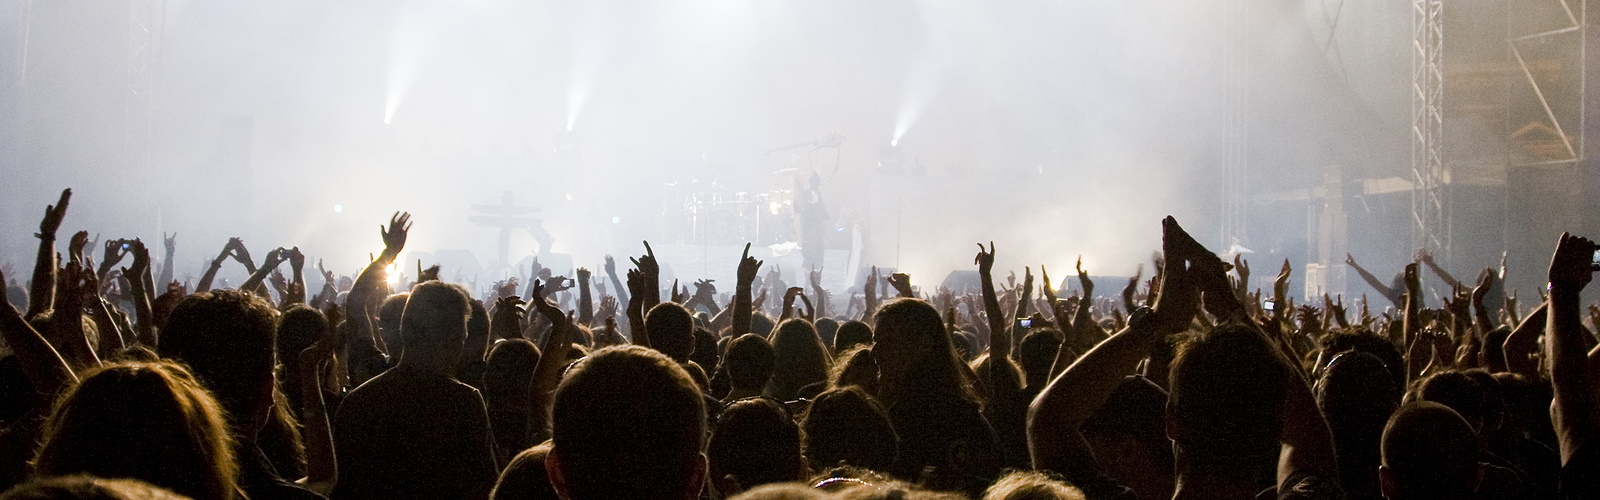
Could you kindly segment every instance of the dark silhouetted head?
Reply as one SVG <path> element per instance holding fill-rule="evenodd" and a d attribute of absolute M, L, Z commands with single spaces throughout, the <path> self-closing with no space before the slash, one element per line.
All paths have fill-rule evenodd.
<path fill-rule="evenodd" d="M 831 358 L 809 322 L 799 319 L 792 319 L 783 322 L 772 337 L 775 362 L 772 375 L 764 392 L 769 397 L 785 401 L 794 399 L 799 389 L 807 385 L 827 380 Z"/>
<path fill-rule="evenodd" d="M 1224 324 L 1193 337 L 1179 347 L 1172 364 L 1169 383 L 1171 424 L 1168 430 L 1178 452 L 1178 468 L 1185 470 L 1249 481 L 1275 468 L 1280 448 L 1281 412 L 1289 369 L 1272 344 L 1255 330 L 1236 324 Z"/>
<path fill-rule="evenodd" d="M 1448 407 L 1434 402 L 1420 401 L 1407 404 L 1398 409 L 1388 422 L 1382 436 L 1382 461 L 1381 476 L 1383 493 L 1388 498 L 1398 500 L 1470 498 L 1477 487 L 1480 473 L 1478 440 L 1468 422 Z"/>
<path fill-rule="evenodd" d="M 804 415 L 803 426 L 806 437 L 805 454 L 812 463 L 820 467 L 831 467 L 843 464 L 875 470 L 886 470 L 893 465 L 896 454 L 898 438 L 886 411 L 876 400 L 860 387 L 849 386 L 828 390 L 818 395 Z"/>
<path fill-rule="evenodd" d="M 747 398 L 732 403 L 722 410 L 710 438 L 707 449 L 711 477 L 723 493 L 730 493 L 764 484 L 804 480 L 807 474 L 805 462 L 801 454 L 801 431 L 782 404 L 767 398 Z"/>
<path fill-rule="evenodd" d="M 774 351 L 771 345 L 764 337 L 754 334 L 744 334 L 729 342 L 725 361 L 731 388 L 759 391 L 765 387 L 772 374 L 774 363 Z"/>
<path fill-rule="evenodd" d="M 660 498 L 691 499 L 698 496 L 707 466 L 702 449 L 707 417 L 701 391 L 678 363 L 655 350 L 629 345 L 599 349 L 570 367 L 554 395 L 551 411 L 552 452 L 547 464 L 554 485 L 567 498 Z"/>
<path fill-rule="evenodd" d="M 676 303 L 664 302 L 650 309 L 645 319 L 645 328 L 649 335 L 651 346 L 681 364 L 688 362 L 695 348 L 694 332 L 695 326 L 693 318 L 689 311 Z"/>

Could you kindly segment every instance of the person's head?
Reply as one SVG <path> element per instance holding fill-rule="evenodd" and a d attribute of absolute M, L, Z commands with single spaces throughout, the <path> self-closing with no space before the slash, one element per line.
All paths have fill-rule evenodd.
<path fill-rule="evenodd" d="M 0 494 L 0 500 L 191 500 L 189 496 L 181 495 L 170 490 L 135 479 L 124 478 L 110 479 L 81 474 L 66 476 L 39 477 L 17 486 Z"/>
<path fill-rule="evenodd" d="M 744 334 L 729 342 L 725 359 L 725 364 L 731 387 L 737 389 L 760 391 L 765 387 L 772 374 L 775 361 L 773 347 L 764 337 L 754 334 Z"/>
<path fill-rule="evenodd" d="M 772 318 L 760 312 L 752 312 L 751 332 L 764 336 L 770 336 L 776 325 Z"/>
<path fill-rule="evenodd" d="M 1442 404 L 1453 410 L 1470 424 L 1475 432 L 1483 428 L 1485 409 L 1485 392 L 1478 382 L 1463 372 L 1454 370 L 1443 370 L 1435 373 L 1424 379 L 1407 400 L 1431 401 Z"/>
<path fill-rule="evenodd" d="M 645 329 L 649 336 L 651 346 L 679 363 L 686 363 L 695 348 L 694 332 L 695 326 L 693 318 L 689 311 L 676 303 L 663 302 L 650 309 L 645 318 Z"/>
<path fill-rule="evenodd" d="M 871 327 L 862 321 L 850 320 L 840 325 L 834 335 L 832 345 L 834 353 L 841 353 L 856 345 L 871 345 L 873 334 Z"/>
<path fill-rule="evenodd" d="M 481 301 L 471 299 L 469 294 L 470 315 L 467 322 L 467 335 L 463 345 L 461 362 L 463 366 L 471 363 L 484 362 L 491 344 L 489 321 L 489 314 Z"/>
<path fill-rule="evenodd" d="M 1360 327 L 1354 327 L 1345 329 L 1337 329 L 1319 338 L 1318 360 L 1312 376 L 1320 376 L 1336 356 L 1349 351 L 1358 351 L 1370 354 L 1378 358 L 1383 364 L 1390 377 L 1394 394 L 1399 395 L 1405 391 L 1406 376 L 1404 358 L 1391 340 Z"/>
<path fill-rule="evenodd" d="M 810 323 L 802 319 L 791 319 L 781 323 L 772 337 L 775 360 L 772 376 L 767 385 L 765 392 L 767 396 L 786 401 L 794 398 L 799 389 L 809 384 L 827 381 L 831 358 Z"/>
<path fill-rule="evenodd" d="M 1058 478 L 1036 471 L 1015 471 L 1005 475 L 985 490 L 982 500 L 1085 500 L 1086 497 L 1082 491 Z"/>
<path fill-rule="evenodd" d="M 520 339 L 503 339 L 495 343 L 488 356 L 483 375 L 484 400 L 490 409 L 514 408 L 531 404 L 529 386 L 533 380 L 534 368 L 540 358 L 540 352 L 531 341 Z"/>
<path fill-rule="evenodd" d="M 1387 423 L 1381 440 L 1382 460 L 1380 475 L 1384 497 L 1395 500 L 1469 498 L 1476 489 L 1481 475 L 1479 461 L 1480 451 L 1477 438 L 1467 421 L 1449 407 L 1433 402 L 1419 401 L 1406 404 L 1397 410 Z"/>
<path fill-rule="evenodd" d="M 860 387 L 849 386 L 841 388 L 833 388 L 818 395 L 804 415 L 802 425 L 806 436 L 805 455 L 811 463 L 821 467 L 831 467 L 843 464 L 875 470 L 886 470 L 893 465 L 897 451 L 897 435 L 886 411 L 876 400 Z"/>
<path fill-rule="evenodd" d="M 871 348 L 866 345 L 856 345 L 838 355 L 829 373 L 829 388 L 837 388 L 851 386 L 857 386 L 872 394 L 877 394 L 879 387 L 879 369 L 873 356 Z"/>
<path fill-rule="evenodd" d="M 890 404 L 899 398 L 920 396 L 957 397 L 977 401 L 977 397 L 963 375 L 964 368 L 956 353 L 950 336 L 939 313 L 928 303 L 915 298 L 896 298 L 882 305 L 876 314 L 877 324 L 874 330 L 873 354 L 879 369 L 879 398 Z"/>
<path fill-rule="evenodd" d="M 707 329 L 697 326 L 694 332 L 694 349 L 689 359 L 704 368 L 713 369 L 719 365 L 721 351 L 718 346 L 718 338 Z"/>
<path fill-rule="evenodd" d="M 34 474 L 41 477 L 86 474 L 103 477 L 124 477 L 142 480 L 197 499 L 232 499 L 236 488 L 237 468 L 232 449 L 233 443 L 221 406 L 182 365 L 164 362 L 110 364 L 84 372 L 79 383 L 69 388 L 59 397 L 41 433 L 40 445 L 33 461 Z"/>
<path fill-rule="evenodd" d="M 1142 376 L 1129 376 L 1124 378 L 1108 398 L 1081 426 L 1082 434 L 1096 455 L 1098 465 L 1110 475 L 1137 491 L 1155 498 L 1170 498 L 1174 485 L 1174 462 L 1171 441 L 1167 438 L 1164 419 L 1169 394 L 1152 381 Z"/>
<path fill-rule="evenodd" d="M 551 442 L 547 441 L 521 452 L 512 458 L 500 475 L 490 495 L 490 500 L 557 500 L 558 498 L 545 468 L 545 462 L 551 448 Z"/>
<path fill-rule="evenodd" d="M 453 375 L 459 361 L 467 331 L 467 321 L 471 313 L 469 295 L 459 287 L 437 281 L 429 281 L 413 288 L 406 302 L 400 321 L 400 340 L 403 347 L 399 364 L 434 370 Z"/>
<path fill-rule="evenodd" d="M 1278 459 L 1284 389 L 1290 375 L 1287 363 L 1268 340 L 1255 330 L 1239 324 L 1223 324 L 1192 337 L 1179 347 L 1172 363 L 1168 386 L 1170 391 L 1167 431 L 1175 446 L 1178 470 L 1246 481 L 1273 469 Z"/>
<path fill-rule="evenodd" d="M 1018 360 L 1025 375 L 1026 387 L 1036 387 L 1041 388 L 1048 383 L 1051 369 L 1063 342 L 1061 334 L 1053 329 L 1044 328 L 1033 330 L 1023 337 L 1018 347 Z"/>
<path fill-rule="evenodd" d="M 1021 390 L 1024 386 L 1024 378 L 1021 368 L 1009 358 L 993 358 L 986 353 L 979 356 L 969 363 L 978 380 L 978 384 L 983 387 L 987 393 L 1011 393 Z M 990 370 L 999 370 L 991 374 Z M 998 389 L 993 385 L 999 385 Z"/>
<path fill-rule="evenodd" d="M 550 418 L 553 449 L 546 463 L 553 484 L 564 498 L 664 498 L 691 499 L 697 497 L 706 472 L 706 458 L 701 449 L 707 421 L 702 393 L 679 364 L 655 350 L 631 345 L 599 349 L 570 367 L 554 394 Z"/>
<path fill-rule="evenodd" d="M 832 348 L 834 345 L 834 340 L 840 325 L 838 321 L 832 318 L 823 317 L 815 320 L 814 325 L 823 344 Z"/>
<path fill-rule="evenodd" d="M 380 335 L 391 356 L 399 356 L 403 348 L 403 342 L 400 337 L 401 319 L 410 294 L 405 292 L 388 295 L 381 303 L 378 309 L 376 325 Z"/>
<path fill-rule="evenodd" d="M 1314 391 L 1317 404 L 1326 417 L 1338 452 L 1343 486 L 1347 492 L 1364 494 L 1368 497 L 1379 494 L 1377 477 L 1371 473 L 1379 464 L 1380 457 L 1378 445 L 1385 425 L 1398 404 L 1399 398 L 1386 368 L 1380 359 L 1368 352 L 1348 351 L 1333 358 L 1315 384 Z"/>
<path fill-rule="evenodd" d="M 766 398 L 747 398 L 732 403 L 722 410 L 708 443 L 707 452 L 711 479 L 721 493 L 728 494 L 764 484 L 803 480 L 807 474 L 807 465 L 801 454 L 801 431 L 782 404 Z"/>
<path fill-rule="evenodd" d="M 275 356 L 276 313 L 271 304 L 255 295 L 235 289 L 192 294 L 176 306 L 160 336 L 157 351 L 161 356 L 184 363 L 220 401 L 233 423 L 239 436 L 250 436 L 265 423 L 273 401 Z"/>
<path fill-rule="evenodd" d="M 302 305 L 295 305 L 286 310 L 279 321 L 276 338 L 276 351 L 281 354 L 279 361 L 290 366 L 297 364 L 299 354 L 318 340 L 327 335 L 329 328 L 326 316 L 316 309 Z"/>

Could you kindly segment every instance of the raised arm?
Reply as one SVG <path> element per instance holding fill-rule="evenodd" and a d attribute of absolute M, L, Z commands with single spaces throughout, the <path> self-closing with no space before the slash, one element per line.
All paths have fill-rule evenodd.
<path fill-rule="evenodd" d="M 630 297 L 628 288 L 624 286 L 616 271 L 615 262 L 612 256 L 606 255 L 604 263 L 604 269 L 614 290 L 616 290 L 617 297 L 619 302 L 625 304 L 630 301 Z"/>
<path fill-rule="evenodd" d="M 239 238 L 235 237 L 230 239 L 222 250 L 210 263 L 196 286 L 196 292 L 204 292 L 210 290 L 216 274 L 220 269 L 223 262 L 233 255 L 236 248 L 242 248 L 242 242 Z"/>
<path fill-rule="evenodd" d="M 1002 311 L 992 277 L 992 273 L 995 257 L 995 247 L 992 240 L 988 248 L 984 248 L 982 244 L 978 244 L 980 250 L 974 258 L 974 263 L 978 268 L 983 304 L 988 326 L 991 345 L 1010 345 L 1009 337 L 997 340 L 996 337 L 1007 337 L 1009 330 L 1009 322 Z"/>
<path fill-rule="evenodd" d="M 286 249 L 280 248 L 276 248 L 268 252 L 261 267 L 253 271 L 250 277 L 243 283 L 239 286 L 239 290 L 246 291 L 254 291 L 263 284 L 264 280 L 272 273 L 277 270 L 278 266 L 287 260 Z M 271 298 L 262 293 L 257 293 L 264 297 Z"/>
<path fill-rule="evenodd" d="M 816 306 L 815 315 L 818 317 L 826 317 L 831 313 L 830 308 L 830 296 L 821 284 L 822 278 L 822 270 L 819 268 L 811 270 L 808 274 L 809 287 L 811 287 L 813 296 L 816 297 Z"/>
<path fill-rule="evenodd" d="M 1596 385 L 1595 368 L 1587 357 L 1584 328 L 1581 323 L 1581 307 L 1579 295 L 1591 280 L 1594 268 L 1591 260 L 1597 246 L 1590 240 L 1562 233 L 1549 268 L 1549 308 L 1546 325 L 1546 356 L 1549 362 L 1554 398 L 1551 408 L 1552 421 L 1559 441 L 1562 463 L 1566 464 L 1595 434 L 1600 422 L 1600 386 Z"/>
<path fill-rule="evenodd" d="M 31 318 L 39 314 L 52 309 L 55 292 L 56 274 L 58 264 L 54 243 L 59 228 L 65 216 L 71 195 L 71 188 L 63 190 L 56 205 L 48 205 L 40 225 L 40 231 L 35 235 L 40 241 L 30 288 L 28 307 L 24 317 Z"/>
<path fill-rule="evenodd" d="M 748 242 L 737 268 L 737 279 L 732 310 L 731 327 L 731 337 L 735 337 L 751 331 L 753 305 L 752 288 L 754 280 L 758 274 L 763 262 L 748 255 L 751 246 Z"/>
<path fill-rule="evenodd" d="M 1165 261 L 1155 309 L 1135 309 L 1127 328 L 1111 336 L 1084 354 L 1045 388 L 1030 406 L 1027 422 L 1028 441 L 1034 468 L 1059 472 L 1072 477 L 1083 472 L 1082 467 L 1092 467 L 1095 459 L 1079 428 L 1109 397 L 1125 376 L 1132 374 L 1140 361 L 1146 357 L 1151 343 L 1186 328 L 1198 308 L 1199 293 L 1190 282 L 1182 251 L 1172 237 L 1177 222 L 1169 217 L 1163 222 L 1166 229 L 1163 242 Z"/>
<path fill-rule="evenodd" d="M 174 276 L 175 260 L 176 234 L 175 232 L 169 236 L 163 233 L 164 257 L 155 284 L 162 288 L 172 281 Z"/>
<path fill-rule="evenodd" d="M 153 297 L 149 297 L 148 288 L 143 282 L 147 276 L 150 264 L 148 250 L 140 240 L 135 239 L 131 245 L 131 251 L 133 255 L 133 267 L 123 269 L 123 275 L 127 277 L 131 284 L 131 293 L 134 309 L 136 338 L 139 343 L 151 348 L 155 347 L 157 342 L 152 305 Z"/>
<path fill-rule="evenodd" d="M 642 291 L 644 296 L 641 303 L 643 312 L 647 312 L 661 302 L 660 269 L 658 262 L 649 243 L 645 240 L 646 255 L 633 259 L 634 266 L 641 272 L 644 281 Z M 748 254 L 748 243 L 746 251 Z"/>
<path fill-rule="evenodd" d="M 385 350 L 381 337 L 371 326 L 372 308 L 376 306 L 376 302 L 383 299 L 379 291 L 385 280 L 384 271 L 398 256 L 404 247 L 410 226 L 410 213 L 397 212 L 391 219 L 387 228 L 380 226 L 380 234 L 385 244 L 385 249 L 358 276 L 346 297 L 344 308 L 348 318 L 357 320 L 354 325 L 359 329 L 358 335 L 372 339 L 372 345 Z"/>
<path fill-rule="evenodd" d="M 1347 254 L 1345 263 L 1357 272 L 1360 277 L 1370 286 L 1394 304 L 1396 308 L 1402 309 L 1405 307 L 1403 297 L 1404 290 L 1392 288 L 1385 284 L 1377 277 L 1358 264 L 1351 254 Z"/>
<path fill-rule="evenodd" d="M 1419 261 L 1425 265 L 1444 281 L 1448 288 L 1453 290 L 1465 287 L 1462 283 L 1438 265 L 1432 255 L 1425 249 L 1419 249 L 1417 255 Z"/>
<path fill-rule="evenodd" d="M 529 406 L 530 414 L 530 428 L 541 434 L 535 440 L 542 440 L 547 426 L 548 407 L 554 392 L 560 380 L 560 375 L 568 362 L 567 351 L 571 344 L 571 327 L 569 319 L 544 296 L 540 283 L 536 282 L 531 302 L 539 314 L 553 325 L 541 349 L 541 355 L 534 369 L 534 376 L 530 386 L 532 392 Z"/>
<path fill-rule="evenodd" d="M 301 422 L 304 426 L 303 434 L 305 447 L 307 476 L 306 481 L 308 487 L 320 492 L 328 492 L 337 480 L 337 458 L 331 434 L 331 428 L 323 395 L 324 367 L 335 362 L 335 354 L 345 342 L 340 336 L 340 329 L 335 325 L 328 325 L 324 336 L 300 353 L 292 354 L 299 356 L 299 379 L 302 398 Z"/>
<path fill-rule="evenodd" d="M 52 400 L 59 389 L 67 384 L 76 382 L 77 378 L 73 369 L 45 338 L 26 321 L 10 303 L 2 303 L 0 307 L 0 334 L 13 352 L 23 372 L 27 377 L 34 390 L 46 401 Z M 3 274 L 0 274 L 0 283 L 5 282 Z"/>
<path fill-rule="evenodd" d="M 593 299 L 590 284 L 591 272 L 583 267 L 576 270 L 577 282 L 579 289 L 579 323 L 583 325 L 591 325 L 594 321 L 594 312 Z"/>

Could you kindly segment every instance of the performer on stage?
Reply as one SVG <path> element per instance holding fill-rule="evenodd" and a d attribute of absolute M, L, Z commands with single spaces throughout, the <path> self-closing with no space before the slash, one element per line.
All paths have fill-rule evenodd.
<path fill-rule="evenodd" d="M 799 186 L 795 202 L 795 211 L 799 224 L 801 252 L 806 269 L 818 269 L 823 266 L 826 232 L 829 216 L 820 192 L 821 177 L 813 170 L 808 181 L 795 183 Z"/>

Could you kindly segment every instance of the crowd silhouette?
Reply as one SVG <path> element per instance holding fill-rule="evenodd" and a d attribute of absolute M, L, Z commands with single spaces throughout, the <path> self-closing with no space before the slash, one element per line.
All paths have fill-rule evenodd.
<path fill-rule="evenodd" d="M 1538 304 L 1522 305 L 1503 287 L 1506 269 L 1485 268 L 1474 284 L 1458 281 L 1424 252 L 1387 283 L 1347 258 L 1384 304 L 1327 297 L 1296 304 L 1288 292 L 1293 270 L 1286 261 L 1269 290 L 1252 290 L 1248 261 L 1218 257 L 1166 217 L 1152 277 L 1134 276 L 1118 294 L 1100 294 L 1079 262 L 1078 294 L 1059 293 L 1043 267 L 996 281 L 995 244 L 978 245 L 979 290 L 917 289 L 909 275 L 872 273 L 850 289 L 825 290 L 815 269 L 792 287 L 744 250 L 731 295 L 704 281 L 665 284 L 650 244 L 622 270 L 606 255 L 602 278 L 580 267 L 571 279 L 545 267 L 476 291 L 440 280 L 437 266 L 395 285 L 384 278 L 406 244 L 411 216 L 397 213 L 379 232 L 385 250 L 352 276 L 321 268 L 321 289 L 306 285 L 306 256 L 296 247 L 273 249 L 257 262 L 238 238 L 229 241 L 194 284 L 173 281 L 175 237 L 165 237 L 160 262 L 140 239 L 91 242 L 87 232 L 72 233 L 63 255 L 56 244 L 72 195 L 70 189 L 44 211 L 32 278 L 4 281 L 11 304 L 0 308 L 0 499 L 472 499 L 973 498 L 996 499 L 1600 499 L 1600 348 L 1600 308 L 1579 300 L 1595 269 L 1595 242 L 1563 233 L 1556 243 Z M 236 288 L 214 289 L 217 273 L 231 259 L 250 273 Z M 1440 304 L 1425 304 L 1424 266 L 1450 287 Z"/>

